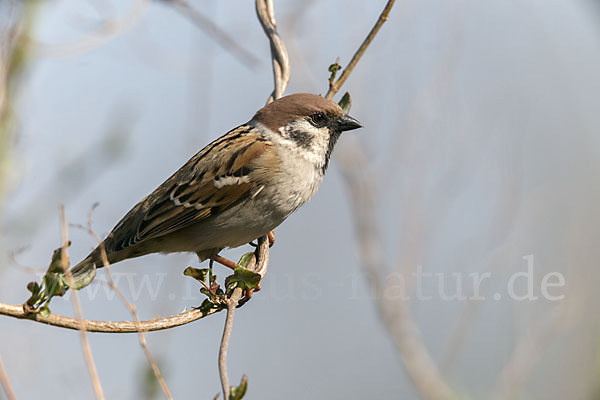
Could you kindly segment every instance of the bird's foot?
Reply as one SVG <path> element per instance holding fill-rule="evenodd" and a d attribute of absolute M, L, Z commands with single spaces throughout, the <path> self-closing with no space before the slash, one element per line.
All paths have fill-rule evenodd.
<path fill-rule="evenodd" d="M 274 245 L 275 241 L 275 231 L 273 230 L 271 230 L 267 235 L 269 242 L 269 247 L 272 247 Z"/>
<path fill-rule="evenodd" d="M 268 232 L 267 236 L 269 243 L 269 247 L 271 247 L 274 245 L 275 241 L 275 233 L 273 229 L 272 231 Z M 254 242 L 247 243 L 255 248 L 258 247 L 258 244 Z"/>
<path fill-rule="evenodd" d="M 244 296 L 242 297 L 238 303 L 238 308 L 242 306 L 251 299 L 252 296 L 254 292 L 257 292 L 261 290 L 260 284 L 258 284 L 255 289 L 245 289 L 244 292 Z"/>
<path fill-rule="evenodd" d="M 240 265 L 226 258 L 219 255 L 211 256 L 211 260 L 229 268 L 233 270 L 234 270 L 239 267 L 241 267 Z"/>

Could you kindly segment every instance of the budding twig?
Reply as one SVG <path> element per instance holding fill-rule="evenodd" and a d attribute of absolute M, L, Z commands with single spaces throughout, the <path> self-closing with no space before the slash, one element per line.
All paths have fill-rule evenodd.
<path fill-rule="evenodd" d="M 362 56 L 377 34 L 383 24 L 388 20 L 388 16 L 396 0 L 388 0 L 388 1 L 375 24 L 365 39 L 353 56 L 351 60 L 343 71 L 339 78 L 335 81 L 331 80 L 330 82 L 329 89 L 325 97 L 331 100 L 345 82 L 348 77 Z"/>

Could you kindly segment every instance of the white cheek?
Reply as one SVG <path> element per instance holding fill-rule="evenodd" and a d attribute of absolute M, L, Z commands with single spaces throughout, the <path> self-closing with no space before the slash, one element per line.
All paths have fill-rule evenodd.
<path fill-rule="evenodd" d="M 288 128 L 291 130 L 295 130 L 304 132 L 311 137 L 311 144 L 309 148 L 303 148 L 301 153 L 304 158 L 312 162 L 316 165 L 320 165 L 324 162 L 329 140 L 329 129 L 326 127 L 318 128 L 314 126 L 309 122 L 307 120 L 301 119 L 290 124 Z M 284 128 L 280 128 L 280 131 L 283 137 L 287 139 L 288 145 L 294 148 L 298 148 L 300 146 L 290 138 L 288 138 Z"/>

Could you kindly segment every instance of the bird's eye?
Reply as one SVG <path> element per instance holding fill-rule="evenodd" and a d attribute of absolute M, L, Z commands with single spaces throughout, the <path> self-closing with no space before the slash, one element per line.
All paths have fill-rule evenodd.
<path fill-rule="evenodd" d="M 318 126 L 322 126 L 325 123 L 326 119 L 325 115 L 323 113 L 319 112 L 320 113 L 316 113 L 310 116 L 310 118 L 314 125 Z"/>

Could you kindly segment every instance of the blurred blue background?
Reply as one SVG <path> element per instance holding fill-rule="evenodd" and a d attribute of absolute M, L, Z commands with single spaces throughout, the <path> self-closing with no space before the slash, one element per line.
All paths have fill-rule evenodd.
<path fill-rule="evenodd" d="M 400 1 L 344 87 L 353 97 L 352 115 L 366 127 L 343 136 L 319 194 L 278 228 L 269 272 L 259 293 L 237 313 L 229 354 L 229 373 L 233 383 L 244 373 L 249 376 L 248 399 L 421 398 L 405 371 L 407 354 L 398 351 L 378 312 L 363 272 L 350 197 L 339 163 L 353 164 L 352 149 L 361 148 L 367 158 L 366 174 L 378 190 L 373 195 L 386 281 L 404 276 L 411 299 L 408 306 L 429 351 L 449 385 L 466 398 L 487 398 L 502 391 L 506 378 L 517 391 L 505 398 L 542 399 L 600 399 L 598 300 L 599 179 L 600 8 L 596 2 L 548 0 L 465 1 Z M 60 245 L 58 205 L 64 203 L 71 224 L 85 224 L 92 204 L 100 202 L 93 215 L 94 229 L 104 236 L 127 211 L 212 139 L 251 118 L 273 90 L 269 45 L 256 18 L 253 2 L 189 1 L 256 58 L 256 62 L 233 55 L 173 7 L 160 1 L 59 0 L 41 3 L 34 16 L 33 47 L 14 101 L 18 133 L 12 150 L 3 203 L 0 263 L 0 302 L 19 304 L 27 298 L 25 283 L 36 278 L 27 267 L 46 269 L 52 250 Z M 275 1 L 278 28 L 290 54 L 292 74 L 288 92 L 326 93 L 329 65 L 337 59 L 345 66 L 385 5 L 383 1 Z M 0 354 L 19 398 L 92 398 L 93 394 L 77 333 L 10 318 L 0 318 Z M 175 398 L 212 398 L 220 389 L 216 359 L 225 313 L 221 313 L 183 327 L 146 335 Z M 198 285 L 181 274 L 186 265 L 199 266 L 194 255 L 149 256 L 117 264 L 111 269 L 124 293 L 136 303 L 142 319 L 171 315 L 202 302 Z M 135 335 L 91 334 L 91 344 L 107 399 L 147 398 L 146 362 Z M 533 257 L 536 294 L 545 274 L 555 272 L 565 277 L 565 286 L 551 291 L 565 296 L 561 301 L 507 299 L 505 289 L 513 273 L 526 271 L 528 255 Z M 417 270 L 440 275 L 449 289 L 456 284 L 452 274 L 491 273 L 480 289 L 485 300 L 447 300 L 438 295 L 439 281 L 429 278 L 422 288 L 432 299 L 417 298 L 411 277 Z M 130 319 L 129 313 L 107 286 L 97 283 L 81 292 L 85 317 L 100 320 Z M 82 259 L 96 243 L 84 230 L 70 228 L 72 261 Z M 117 34 L 90 35 L 107 20 L 123 21 Z M 73 315 L 69 298 L 53 300 L 52 312 Z M 234 249 L 224 254 L 233 260 L 248 249 Z M 518 371 L 522 381 L 510 379 L 510 371 Z"/>

